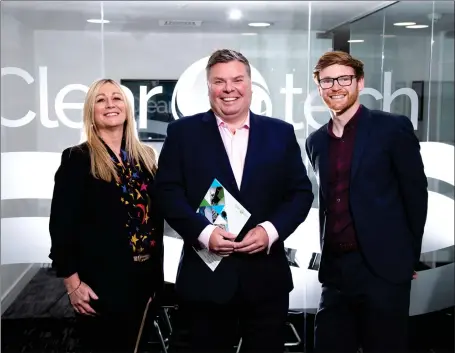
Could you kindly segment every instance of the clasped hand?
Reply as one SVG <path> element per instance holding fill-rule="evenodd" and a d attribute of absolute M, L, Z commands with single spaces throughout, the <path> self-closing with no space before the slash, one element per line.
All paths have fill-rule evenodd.
<path fill-rule="evenodd" d="M 241 242 L 234 242 L 236 235 L 230 233 L 218 227 L 214 229 L 210 237 L 209 244 L 209 250 L 219 255 L 224 257 L 228 256 L 234 252 L 254 254 L 264 250 L 268 247 L 269 239 L 267 233 L 263 227 L 257 226 L 249 231 Z"/>

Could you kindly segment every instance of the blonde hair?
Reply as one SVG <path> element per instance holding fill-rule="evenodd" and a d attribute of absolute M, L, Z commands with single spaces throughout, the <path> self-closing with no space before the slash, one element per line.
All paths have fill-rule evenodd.
<path fill-rule="evenodd" d="M 126 117 L 124 125 L 124 133 L 125 147 L 129 158 L 143 166 L 151 175 L 155 175 L 157 167 L 155 151 L 150 147 L 142 144 L 136 136 L 133 115 L 131 105 L 119 83 L 111 79 L 101 79 L 92 83 L 87 93 L 84 104 L 83 113 L 83 121 L 86 139 L 90 154 L 91 164 L 91 174 L 96 178 L 109 182 L 118 179 L 118 174 L 114 162 L 102 140 L 97 132 L 94 109 L 97 95 L 101 87 L 108 82 L 117 86 L 125 104 L 125 111 Z"/>

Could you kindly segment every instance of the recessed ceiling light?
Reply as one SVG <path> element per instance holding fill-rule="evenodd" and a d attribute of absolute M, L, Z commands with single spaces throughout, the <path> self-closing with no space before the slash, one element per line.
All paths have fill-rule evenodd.
<path fill-rule="evenodd" d="M 246 36 L 253 36 L 257 35 L 257 33 L 249 32 L 245 33 L 241 33 L 241 35 Z"/>
<path fill-rule="evenodd" d="M 232 20 L 239 20 L 242 16 L 242 12 L 240 10 L 236 9 L 229 11 L 229 19 Z"/>
<path fill-rule="evenodd" d="M 416 23 L 414 22 L 398 22 L 393 24 L 395 25 L 393 26 L 405 26 L 416 25 Z"/>
<path fill-rule="evenodd" d="M 264 22 L 254 22 L 247 24 L 252 27 L 267 27 L 271 25 L 270 23 Z"/>
<path fill-rule="evenodd" d="M 406 26 L 406 28 L 414 29 L 418 29 L 430 27 L 427 25 L 408 25 L 410 26 Z"/>
<path fill-rule="evenodd" d="M 356 39 L 354 40 L 348 40 L 349 43 L 361 43 L 365 41 L 361 39 Z"/>
<path fill-rule="evenodd" d="M 88 19 L 87 22 L 92 23 L 99 24 L 103 24 L 110 23 L 110 21 L 109 20 L 101 19 Z"/>

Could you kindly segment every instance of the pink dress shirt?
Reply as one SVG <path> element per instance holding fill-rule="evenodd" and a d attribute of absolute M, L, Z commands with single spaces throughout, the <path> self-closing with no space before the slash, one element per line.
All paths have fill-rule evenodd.
<path fill-rule="evenodd" d="M 236 129 L 235 133 L 232 133 L 226 123 L 216 116 L 219 131 L 227 153 L 230 163 L 238 187 L 240 190 L 243 173 L 245 158 L 247 150 L 250 125 L 250 118 L 248 116 L 244 123 L 240 128 Z M 268 253 L 270 252 L 270 247 L 278 238 L 278 233 L 274 225 L 271 222 L 267 221 L 260 224 L 265 230 L 269 238 Z M 208 248 L 209 240 L 212 233 L 216 226 L 212 225 L 208 225 L 201 233 L 198 239 L 201 244 L 207 248 Z"/>

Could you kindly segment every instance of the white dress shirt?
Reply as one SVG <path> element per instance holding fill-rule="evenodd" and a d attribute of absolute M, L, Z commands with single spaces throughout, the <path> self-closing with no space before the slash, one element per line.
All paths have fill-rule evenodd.
<path fill-rule="evenodd" d="M 250 118 L 248 116 L 243 125 L 232 133 L 226 123 L 218 117 L 216 117 L 218 128 L 230 162 L 230 163 L 237 185 L 240 191 L 246 154 L 247 150 L 250 125 Z M 265 230 L 269 238 L 268 253 L 269 253 L 271 245 L 278 239 L 278 233 L 274 225 L 271 222 L 267 221 L 260 224 Z M 207 248 L 211 234 L 216 227 L 215 225 L 208 225 L 201 233 L 198 239 L 201 244 Z"/>

